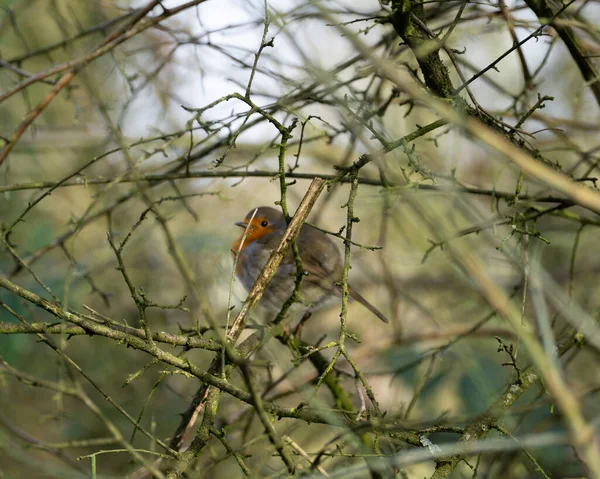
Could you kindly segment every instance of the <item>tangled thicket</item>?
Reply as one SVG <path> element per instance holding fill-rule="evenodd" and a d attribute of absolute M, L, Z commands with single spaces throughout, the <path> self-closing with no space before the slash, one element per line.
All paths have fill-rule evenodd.
<path fill-rule="evenodd" d="M 0 477 L 279 477 L 291 475 L 337 477 L 600 477 L 599 256 L 596 252 L 599 225 L 600 5 L 590 0 L 456 1 L 160 1 L 3 0 L 0 27 Z M 258 303 L 266 283 L 304 220 L 327 231 L 345 254 L 345 274 L 392 322 L 386 326 L 347 300 L 310 318 L 299 335 L 290 314 L 280 323 Z M 249 294 L 235 281 L 230 248 L 239 232 L 234 225 L 254 206 L 277 204 L 290 217 L 289 232 Z"/>

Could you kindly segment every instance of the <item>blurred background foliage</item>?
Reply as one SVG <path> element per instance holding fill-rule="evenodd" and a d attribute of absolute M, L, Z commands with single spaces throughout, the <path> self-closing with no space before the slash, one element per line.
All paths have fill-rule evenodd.
<path fill-rule="evenodd" d="M 252 206 L 271 205 L 280 198 L 277 156 L 280 137 L 275 128 L 237 99 L 221 103 L 197 116 L 196 110 L 234 92 L 244 93 L 264 28 L 265 6 L 261 1 L 202 1 L 140 33 L 86 65 L 35 120 L 0 167 L 0 223 L 11 230 L 0 250 L 0 274 L 26 289 L 86 315 L 85 306 L 120 323 L 139 327 L 139 316 L 107 238 L 108 231 L 118 242 L 134 231 L 122 254 L 131 282 L 159 305 L 176 305 L 187 295 L 183 308 L 149 308 L 148 321 L 152 330 L 213 337 L 201 307 L 192 301 L 159 221 L 151 214 L 139 221 L 147 206 L 144 194 L 158 207 L 203 292 L 213 315 L 225 325 L 231 281 L 231 245 L 240 231 L 234 226 Z M 476 283 L 458 267 L 446 248 L 429 248 L 445 239 L 480 258 L 487 274 L 510 295 L 533 329 L 540 314 L 550 319 L 557 339 L 573 328 L 563 309 L 573 303 L 597 322 L 599 293 L 598 216 L 574 205 L 542 213 L 556 204 L 500 199 L 495 192 L 515 193 L 520 171 L 458 128 L 445 125 L 377 159 L 361 170 L 353 241 L 384 247 L 381 251 L 353 248 L 351 282 L 392 320 L 390 325 L 379 324 L 358 305 L 350 304 L 349 329 L 361 342 L 348 341 L 351 354 L 368 380 L 387 419 L 415 431 L 438 427 L 428 438 L 435 444 L 452 443 L 460 437 L 449 428 L 462 428 L 482 415 L 517 377 L 507 354 L 498 350 L 497 336 L 518 348 L 518 365 L 528 367 L 531 358 L 508 324 L 494 315 Z M 383 18 L 391 11 L 377 2 L 310 2 L 275 0 L 268 2 L 272 46 L 262 49 L 250 98 L 286 124 L 299 117 L 285 161 L 288 172 L 327 175 L 382 147 L 372 130 L 392 142 L 439 117 L 398 90 L 357 55 L 337 25 L 343 23 L 379 56 L 395 62 L 406 81 L 422 80 L 415 57 Z M 521 48 L 531 72 L 541 69 L 528 87 L 515 51 L 470 86 L 472 95 L 492 118 L 514 126 L 542 95 L 553 96 L 521 126 L 518 136 L 560 170 L 596 189 L 599 107 L 561 40 L 551 28 Z M 82 403 L 59 392 L 31 385 L 0 368 L 0 477 L 81 477 L 92 473 L 88 461 L 74 458 L 120 447 L 103 422 Z M 147 2 L 104 0 L 3 0 L 0 15 L 0 91 L 8 92 L 27 76 L 86 55 Z M 140 421 L 155 437 L 169 440 L 200 383 L 106 336 L 51 335 L 55 346 L 69 356 L 114 401 Z M 524 2 L 456 2 L 424 2 L 428 28 L 443 35 L 462 12 L 448 43 L 467 79 L 512 47 L 509 24 L 523 40 L 540 22 Z M 0 358 L 17 370 L 63 385 L 78 384 L 129 441 L 134 426 L 62 357 L 32 334 L 0 334 Z M 534 461 L 521 449 L 475 456 L 455 469 L 452 477 L 580 477 L 587 473 L 569 445 L 530 449 Z M 282 465 L 250 406 L 222 394 L 216 422 L 256 476 L 281 476 Z M 288 348 L 271 339 L 252 357 L 261 389 L 285 375 L 264 397 L 290 408 L 311 396 L 317 374 L 310 363 L 296 364 Z M 353 451 L 351 439 L 340 439 L 336 428 L 281 418 L 275 427 L 312 455 L 327 446 L 331 456 L 320 461 L 325 470 L 340 474 L 365 461 L 341 453 Z M 514 436 L 566 430 L 549 392 L 537 383 L 502 416 L 501 425 Z M 592 346 L 572 350 L 561 360 L 564 374 L 590 425 L 598 414 L 599 354 Z M 59 76 L 52 74 L 0 102 L 0 132 L 5 143 L 20 122 L 46 97 Z M 565 14 L 593 58 L 598 54 L 600 9 L 596 1 L 575 1 Z M 310 221 L 336 233 L 345 223 L 349 185 L 338 183 L 322 195 Z M 242 476 L 236 461 L 215 438 L 188 472 L 189 477 Z M 316 313 L 305 326 L 302 340 L 323 345 L 339 338 L 339 307 Z M 31 323 L 58 323 L 57 318 L 7 291 L 0 291 L 0 302 Z M 140 466 L 125 452 L 97 456 L 100 477 L 125 477 Z M 335 371 L 358 411 L 363 398 L 349 365 L 340 359 Z M 435 463 L 430 460 L 395 471 L 400 478 L 435 475 Z M 532 262 L 543 265 L 542 307 L 527 281 Z M 521 194 L 536 197 L 557 196 L 557 192 L 527 177 Z M 194 348 L 184 354 L 193 364 L 207 370 L 214 354 Z M 309 182 L 299 178 L 287 191 L 293 212 Z M 180 174 L 179 180 L 120 181 L 133 173 L 144 175 Z M 382 437 L 379 452 L 392 455 L 412 446 Z M 337 407 L 329 391 L 322 386 L 318 394 L 321 408 Z M 184 3 L 178 0 L 157 5 L 149 16 L 158 16 Z M 131 444 L 156 451 L 156 444 L 138 432 Z M 1 308 L 1 325 L 20 324 L 13 313 Z M 247 294 L 234 283 L 234 315 Z M 447 55 L 443 56 L 455 86 L 463 83 Z M 59 187 L 45 195 L 50 185 L 65 180 L 78 185 Z M 267 171 L 263 177 L 234 177 L 248 171 Z M 259 307 L 253 318 L 261 324 L 269 318 Z M 488 316 L 489 320 L 476 332 L 468 329 Z M 515 229 L 540 234 L 544 239 L 515 233 Z M 207 175 L 181 179 L 189 170 Z M 234 374 L 231 381 L 243 388 L 241 376 Z M 340 443 L 337 455 L 327 441 Z M 124 387 L 129 375 L 144 371 Z M 322 352 L 331 359 L 334 348 Z"/>

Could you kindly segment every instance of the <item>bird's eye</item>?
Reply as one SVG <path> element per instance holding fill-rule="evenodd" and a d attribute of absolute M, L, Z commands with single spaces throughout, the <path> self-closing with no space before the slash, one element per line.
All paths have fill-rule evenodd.
<path fill-rule="evenodd" d="M 264 227 L 268 226 L 269 222 L 268 224 L 268 221 L 264 220 L 261 222 L 261 226 Z"/>

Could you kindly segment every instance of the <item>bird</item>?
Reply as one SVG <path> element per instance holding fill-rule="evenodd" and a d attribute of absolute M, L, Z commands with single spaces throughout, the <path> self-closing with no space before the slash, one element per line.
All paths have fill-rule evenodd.
<path fill-rule="evenodd" d="M 334 242 L 323 232 L 305 223 L 301 228 L 296 241 L 304 275 L 300 291 L 303 313 L 309 313 L 330 306 L 341 298 L 342 290 L 340 285 L 344 267 L 340 251 Z M 235 273 L 238 279 L 247 290 L 251 289 L 270 256 L 280 243 L 287 226 L 283 213 L 273 207 L 261 206 L 250 210 L 242 222 L 234 224 L 245 229 L 233 245 L 231 251 L 235 261 L 237 255 L 236 269 Z M 280 311 L 284 303 L 292 294 L 295 288 L 297 268 L 291 248 L 282 260 L 274 276 L 265 288 L 260 304 L 273 311 Z M 382 321 L 388 324 L 388 319 L 348 283 L 349 296 L 361 304 Z"/>

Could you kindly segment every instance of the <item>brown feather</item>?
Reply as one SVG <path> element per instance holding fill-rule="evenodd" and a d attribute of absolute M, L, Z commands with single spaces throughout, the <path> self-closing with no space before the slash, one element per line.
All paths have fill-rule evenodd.
<path fill-rule="evenodd" d="M 348 289 L 350 297 L 357 301 L 365 307 L 376 316 L 385 323 L 389 323 L 389 320 L 376 308 L 348 284 Z"/>
<path fill-rule="evenodd" d="M 306 299 L 319 307 L 333 292 L 337 297 L 341 296 L 341 289 L 335 284 L 341 280 L 343 273 L 343 262 L 337 245 L 324 233 L 308 225 L 303 225 L 296 241 L 303 269 L 307 273 L 301 293 L 307 295 Z M 287 225 L 281 212 L 271 207 L 261 207 L 250 210 L 244 221 L 235 224 L 245 229 L 231 251 L 235 254 L 239 249 L 238 267 L 236 272 L 245 286 L 250 289 L 268 256 L 279 244 Z M 296 269 L 292 252 L 290 249 L 282 260 L 275 278 L 267 287 L 263 298 L 276 298 L 280 292 L 291 294 Z M 388 324 L 388 319 L 376 308 L 348 284 L 350 298 L 357 301 L 384 322 Z M 262 247 L 261 259 L 257 264 L 253 264 L 252 257 L 247 253 L 257 245 Z M 274 301 L 274 310 L 281 306 L 278 302 Z M 245 237 L 244 246 L 240 247 L 241 239 Z M 259 250 L 254 249 L 252 255 L 257 255 Z"/>

